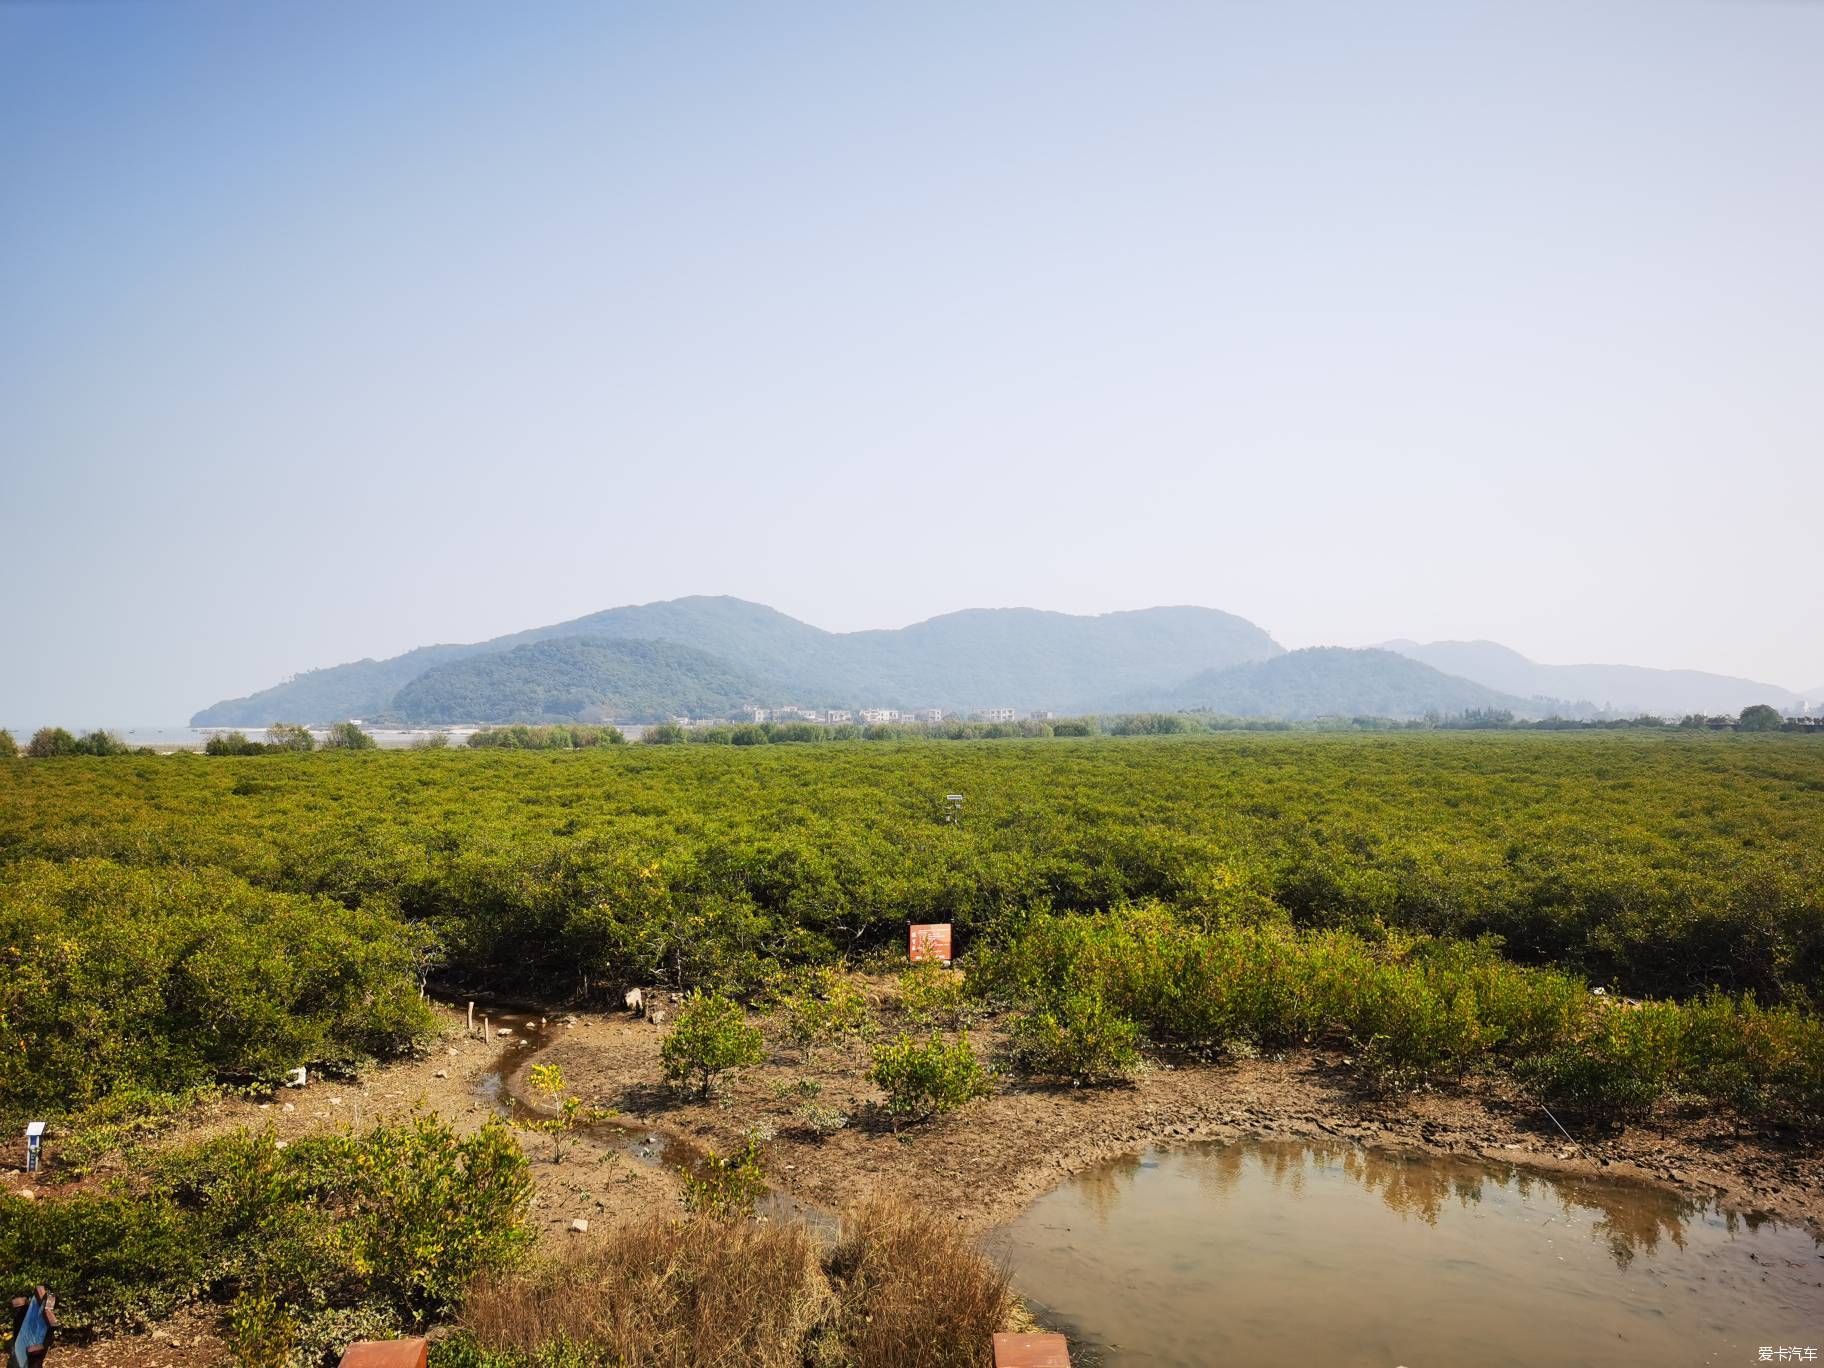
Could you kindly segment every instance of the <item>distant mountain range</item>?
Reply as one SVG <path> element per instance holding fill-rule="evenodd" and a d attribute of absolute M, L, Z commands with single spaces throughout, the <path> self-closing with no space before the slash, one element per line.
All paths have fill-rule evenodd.
<path fill-rule="evenodd" d="M 1266 717 L 1292 720 L 1340 716 L 1398 718 L 1458 714 L 1474 710 L 1510 712 L 1517 716 L 1534 717 L 1567 710 L 1551 701 L 1513 696 L 1441 671 L 1389 650 L 1322 647 L 1296 651 L 1265 660 L 1205 671 L 1165 693 L 1131 696 L 1126 710 L 1205 711 L 1241 717 Z"/>
<path fill-rule="evenodd" d="M 1541 665 L 1502 645 L 1488 641 L 1443 641 L 1422 644 L 1405 639 L 1383 643 L 1384 648 L 1450 674 L 1499 690 L 1530 697 L 1551 697 L 1613 713 L 1643 713 L 1678 716 L 1690 713 L 1733 714 L 1752 704 L 1765 703 L 1782 708 L 1796 708 L 1803 700 L 1824 698 L 1824 689 L 1802 696 L 1779 686 L 1700 671 L 1661 669 L 1624 665 Z"/>
<path fill-rule="evenodd" d="M 383 661 L 367 660 L 316 670 L 250 696 L 217 703 L 191 718 L 197 726 L 260 726 L 274 720 L 325 721 L 350 717 L 415 721 L 541 720 L 557 715 L 547 705 L 587 699 L 589 710 L 634 721 L 689 710 L 693 696 L 706 711 L 727 699 L 764 705 L 936 707 L 959 712 L 991 707 L 1068 709 L 1119 693 L 1169 688 L 1202 669 L 1270 658 L 1283 650 L 1265 631 L 1234 615 L 1200 607 L 1164 607 L 1086 617 L 1027 609 L 971 610 L 945 615 L 901 629 L 832 634 L 760 605 L 728 597 L 694 597 L 620 608 L 475 644 L 429 646 Z M 702 654 L 688 689 L 679 678 L 685 658 L 659 652 L 645 658 L 654 675 L 643 679 L 634 658 L 581 645 L 605 640 L 671 645 Z M 591 662 L 606 672 L 593 686 L 584 677 Z M 558 641 L 562 648 L 537 652 L 520 648 Z"/>
<path fill-rule="evenodd" d="M 191 718 L 196 726 L 261 726 L 276 721 L 320 723 L 350 718 L 409 724 L 500 723 L 731 715 L 743 706 L 937 708 L 963 713 L 992 708 L 1069 712 L 1203 709 L 1232 715 L 1286 718 L 1364 715 L 1401 718 L 1503 709 L 1519 716 L 1587 715 L 1595 711 L 1734 712 L 1755 701 L 1793 707 L 1798 696 L 1777 687 L 1705 673 L 1620 666 L 1542 666 L 1492 642 L 1388 643 L 1385 649 L 1316 648 L 1287 653 L 1262 629 L 1237 616 L 1202 607 L 1162 607 L 1088 617 L 1029 609 L 967 610 L 897 629 L 832 634 L 763 606 L 729 597 L 694 597 L 622 607 L 477 643 L 428 645 L 385 660 L 366 660 L 314 670 L 245 698 L 217 702 Z"/>

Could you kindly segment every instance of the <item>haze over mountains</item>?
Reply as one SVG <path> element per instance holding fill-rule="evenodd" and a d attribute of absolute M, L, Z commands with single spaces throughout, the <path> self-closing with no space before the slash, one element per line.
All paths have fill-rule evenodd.
<path fill-rule="evenodd" d="M 1389 643 L 1386 649 L 1315 648 L 1288 653 L 1264 630 L 1240 617 L 1208 608 L 1181 606 L 1084 616 L 1022 608 L 962 611 L 894 630 L 829 633 L 761 605 L 729 597 L 692 597 L 614 609 L 477 643 L 429 645 L 386 660 L 366 660 L 311 671 L 245 698 L 214 703 L 191 718 L 197 726 L 260 726 L 279 720 L 318 723 L 352 717 L 409 724 L 500 723 L 731 715 L 744 706 L 936 708 L 963 713 L 992 708 L 1061 712 L 1203 709 L 1232 715 L 1289 718 L 1362 715 L 1398 718 L 1502 709 L 1520 716 L 1587 715 L 1600 708 L 1624 712 L 1733 712 L 1755 701 L 1793 708 L 1799 699 L 1788 690 L 1712 674 L 1621 666 L 1542 666 L 1492 642 Z"/>
<path fill-rule="evenodd" d="M 1607 711 L 1680 715 L 1692 712 L 1733 714 L 1757 702 L 1789 709 L 1824 697 L 1824 689 L 1801 695 L 1779 686 L 1701 671 L 1598 664 L 1541 665 L 1505 646 L 1489 641 L 1442 641 L 1422 644 L 1405 639 L 1382 643 L 1385 649 L 1421 662 L 1443 672 L 1517 695 L 1554 698 L 1589 704 Z"/>

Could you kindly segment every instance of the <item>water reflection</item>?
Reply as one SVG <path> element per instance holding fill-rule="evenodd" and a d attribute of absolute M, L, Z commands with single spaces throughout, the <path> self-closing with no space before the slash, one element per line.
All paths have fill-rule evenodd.
<path fill-rule="evenodd" d="M 1596 1178 L 1558 1178 L 1510 1166 L 1327 1143 L 1251 1143 L 1152 1150 L 1101 1166 L 1042 1198 L 993 1242 L 1011 1262 L 1020 1291 L 1103 1347 L 1106 1362 L 1563 1363 L 1734 1361 L 1761 1343 L 1815 1343 L 1824 1327 L 1824 1261 L 1815 1242 L 1798 1230 L 1728 1214 L 1650 1186 Z"/>

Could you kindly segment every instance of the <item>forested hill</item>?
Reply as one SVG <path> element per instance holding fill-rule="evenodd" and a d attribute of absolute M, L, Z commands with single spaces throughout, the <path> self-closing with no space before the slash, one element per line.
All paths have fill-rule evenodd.
<path fill-rule="evenodd" d="M 707 653 L 673 643 L 572 636 L 525 644 L 506 652 L 477 655 L 432 667 L 393 697 L 392 712 L 424 724 L 546 722 L 661 719 L 668 715 L 724 716 L 766 692 L 758 679 Z"/>
<path fill-rule="evenodd" d="M 480 643 L 426 647 L 383 661 L 367 660 L 316 670 L 248 697 L 216 703 L 193 716 L 193 725 L 257 726 L 281 719 L 320 723 L 353 716 L 411 721 L 456 720 L 447 714 L 416 716 L 406 707 L 467 697 L 487 713 L 462 720 L 484 721 L 502 711 L 475 691 L 491 672 L 457 672 L 413 689 L 426 672 L 548 640 L 590 638 L 672 644 L 718 658 L 712 693 L 738 679 L 752 682 L 754 702 L 833 706 L 942 707 L 953 710 L 994 707 L 1074 709 L 1114 694 L 1171 687 L 1199 671 L 1273 657 L 1282 650 L 1265 631 L 1238 617 L 1208 608 L 1171 606 L 1087 617 L 1027 609 L 968 610 L 895 630 L 830 633 L 760 605 L 728 597 L 694 597 L 614 609 Z M 544 686 L 522 676 L 548 665 L 570 678 L 584 657 L 568 650 L 554 657 L 519 657 L 509 688 L 525 698 Z M 670 710 L 689 711 L 681 697 Z M 623 675 L 612 686 L 632 687 Z"/>
<path fill-rule="evenodd" d="M 1202 673 L 1173 689 L 1118 700 L 1127 707 L 1172 710 L 1206 710 L 1227 715 L 1292 719 L 1362 715 L 1392 718 L 1417 718 L 1432 713 L 1450 715 L 1475 710 L 1509 711 L 1518 716 L 1537 716 L 1560 710 L 1547 700 L 1519 698 L 1448 674 L 1388 650 L 1323 647 L 1296 651 L 1265 660 Z"/>

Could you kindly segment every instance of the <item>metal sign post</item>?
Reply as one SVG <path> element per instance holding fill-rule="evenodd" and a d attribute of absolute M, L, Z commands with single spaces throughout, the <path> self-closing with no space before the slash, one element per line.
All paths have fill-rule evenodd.
<path fill-rule="evenodd" d="M 36 1172 L 40 1167 L 42 1141 L 46 1128 L 46 1121 L 31 1121 L 25 1130 L 26 1148 L 26 1173 Z"/>

